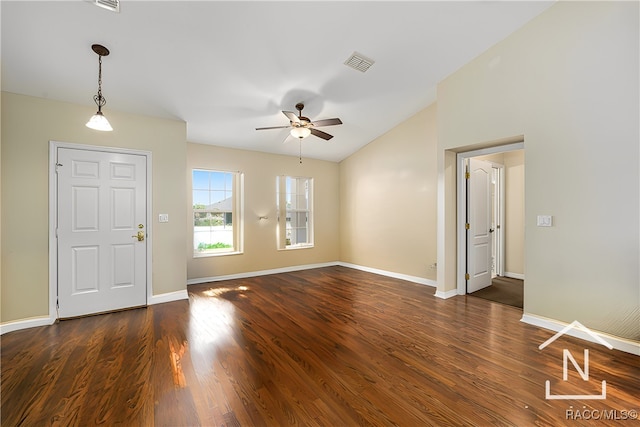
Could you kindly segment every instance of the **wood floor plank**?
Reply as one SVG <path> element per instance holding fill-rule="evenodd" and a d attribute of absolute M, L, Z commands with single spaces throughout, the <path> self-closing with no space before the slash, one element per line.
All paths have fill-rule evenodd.
<path fill-rule="evenodd" d="M 129 316 L 124 316 L 120 313 L 115 313 L 108 325 L 104 325 L 105 335 L 105 340 L 98 353 L 88 387 L 87 395 L 92 397 L 83 401 L 80 419 L 80 425 L 100 425 L 106 422 L 121 423 L 126 415 L 126 406 L 118 386 L 121 375 L 127 375 L 129 367 L 134 365 L 135 361 L 125 360 L 127 331 L 127 320 Z M 134 316 L 139 313 L 126 313 Z"/>
<path fill-rule="evenodd" d="M 52 425 L 80 425 L 81 422 L 79 418 L 83 412 L 84 404 L 95 369 L 96 362 L 103 345 L 105 337 L 105 328 L 97 328 L 94 333 L 87 334 L 87 339 L 83 342 L 78 342 L 65 366 L 61 378 L 56 387 L 64 397 L 60 399 L 58 405 L 52 410 L 53 414 L 50 418 Z"/>
<path fill-rule="evenodd" d="M 54 325 L 4 334 L 1 344 L 1 426 L 88 426 L 97 425 L 158 426 L 464 426 L 593 425 L 593 420 L 567 420 L 567 412 L 579 410 L 621 415 L 640 408 L 640 357 L 565 336 L 543 351 L 537 346 L 554 334 L 521 322 L 522 310 L 473 297 L 460 296 L 445 300 L 434 298 L 433 288 L 338 266 L 189 286 L 189 299 L 151 306 L 147 308 L 64 321 Z M 590 353 L 590 382 L 586 383 L 574 369 L 566 382 L 562 380 L 562 349 L 568 349 L 581 364 L 585 347 Z M 545 400 L 545 380 L 557 393 L 576 394 L 580 391 L 596 391 L 601 379 L 608 381 L 606 400 Z M 630 425 L 626 419 L 613 419 L 597 425 Z"/>

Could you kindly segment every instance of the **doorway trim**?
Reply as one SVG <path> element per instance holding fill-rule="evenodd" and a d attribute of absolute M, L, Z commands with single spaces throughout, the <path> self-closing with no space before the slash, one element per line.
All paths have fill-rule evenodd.
<path fill-rule="evenodd" d="M 505 211 L 506 207 L 505 202 L 506 186 L 504 181 L 505 177 L 505 165 L 494 165 L 493 167 L 496 172 L 496 178 L 498 189 L 496 196 L 498 202 L 494 204 L 494 208 L 498 213 L 498 218 L 496 226 L 495 224 L 496 244 L 496 250 L 495 271 L 496 275 L 503 276 L 505 269 L 505 227 Z"/>
<path fill-rule="evenodd" d="M 57 206 L 58 202 L 57 191 L 56 161 L 58 148 L 65 148 L 89 151 L 95 151 L 144 156 L 146 163 L 146 216 L 147 232 L 146 271 L 146 304 L 148 305 L 153 295 L 152 276 L 152 241 L 153 237 L 152 226 L 152 153 L 147 151 L 113 147 L 87 145 L 49 140 L 49 169 L 48 173 L 49 185 L 49 309 L 49 318 L 51 325 L 58 319 L 57 312 L 58 284 L 58 249 L 56 232 L 57 216 Z"/>
<path fill-rule="evenodd" d="M 496 146 L 456 153 L 456 187 L 457 217 L 456 226 L 457 260 L 456 289 L 458 295 L 466 295 L 466 279 L 465 281 L 467 249 L 465 224 L 466 222 L 466 184 L 465 174 L 466 170 L 465 165 L 468 159 L 474 157 L 505 152 L 524 149 L 524 141 Z"/>

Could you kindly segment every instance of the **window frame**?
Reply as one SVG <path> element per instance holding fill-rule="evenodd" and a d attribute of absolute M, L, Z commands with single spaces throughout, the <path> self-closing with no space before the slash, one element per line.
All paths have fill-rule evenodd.
<path fill-rule="evenodd" d="M 193 258 L 201 258 L 222 256 L 242 254 L 244 242 L 244 203 L 243 199 L 244 189 L 244 174 L 239 171 L 232 171 L 217 169 L 194 167 L 191 170 L 191 243 L 193 254 Z M 195 234 L 196 232 L 195 216 L 196 212 L 222 213 L 226 217 L 227 212 L 216 211 L 209 209 L 195 209 L 194 196 L 195 191 L 207 191 L 211 192 L 216 191 L 230 191 L 232 199 L 231 206 L 231 227 L 233 247 L 228 250 L 212 249 L 199 251 L 195 246 L 196 238 Z M 194 175 L 196 171 L 211 173 L 227 174 L 231 176 L 231 189 L 227 190 L 226 186 L 222 189 L 199 189 L 194 188 Z"/>
<path fill-rule="evenodd" d="M 276 185 L 277 195 L 276 199 L 278 216 L 277 219 L 277 244 L 278 250 L 293 250 L 313 248 L 315 246 L 314 237 L 313 203 L 314 195 L 314 178 L 303 176 L 279 175 L 276 180 Z M 291 209 L 287 207 L 287 180 L 306 180 L 306 208 L 302 209 L 298 207 Z M 287 225 L 292 223 L 286 219 L 293 216 L 293 214 L 302 214 L 306 213 L 306 224 L 305 226 L 307 241 L 303 243 L 287 243 L 287 233 L 288 229 Z M 299 194 L 298 190 L 295 194 Z"/>

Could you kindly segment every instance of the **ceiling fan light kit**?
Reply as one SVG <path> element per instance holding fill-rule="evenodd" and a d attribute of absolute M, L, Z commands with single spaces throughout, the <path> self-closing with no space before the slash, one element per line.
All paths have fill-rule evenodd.
<path fill-rule="evenodd" d="M 290 134 L 294 137 L 301 139 L 303 139 L 307 137 L 311 134 L 311 130 L 305 127 L 299 126 L 301 127 L 295 127 L 291 129 Z"/>
<path fill-rule="evenodd" d="M 102 82 L 102 71 L 101 69 L 103 56 L 108 56 L 110 52 L 106 47 L 98 44 L 92 45 L 92 50 L 98 55 L 99 59 L 98 88 L 97 94 L 93 96 L 94 101 L 98 107 L 98 111 L 90 119 L 86 124 L 87 127 L 95 130 L 104 131 L 112 131 L 113 129 L 106 117 L 102 113 L 101 109 L 106 103 L 106 99 L 103 97 L 101 88 Z"/>

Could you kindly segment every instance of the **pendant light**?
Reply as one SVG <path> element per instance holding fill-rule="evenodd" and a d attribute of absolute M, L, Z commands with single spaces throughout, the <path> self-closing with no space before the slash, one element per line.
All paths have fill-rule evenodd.
<path fill-rule="evenodd" d="M 92 49 L 99 57 L 98 89 L 97 94 L 93 96 L 94 101 L 98 107 L 98 111 L 90 119 L 85 125 L 90 128 L 101 131 L 112 131 L 113 129 L 106 117 L 102 114 L 101 108 L 106 104 L 106 100 L 102 95 L 101 85 L 102 83 L 102 73 L 101 69 L 103 56 L 108 56 L 110 52 L 106 47 L 98 44 L 92 45 Z"/>

